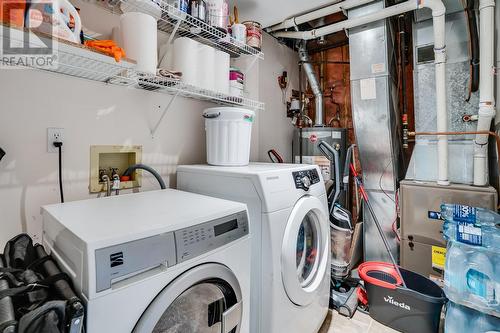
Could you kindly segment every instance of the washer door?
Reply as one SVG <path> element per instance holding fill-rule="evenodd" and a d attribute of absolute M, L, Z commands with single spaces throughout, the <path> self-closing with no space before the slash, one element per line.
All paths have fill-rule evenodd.
<path fill-rule="evenodd" d="M 305 306 L 310 304 L 317 295 L 315 294 L 323 282 L 328 265 L 329 255 L 329 223 L 326 215 L 324 211 L 324 207 L 320 200 L 315 197 L 307 196 L 300 199 L 296 204 L 291 213 L 286 226 L 282 246 L 281 265 L 282 263 L 282 278 L 285 290 L 288 296 L 292 302 L 300 306 Z"/>
<path fill-rule="evenodd" d="M 225 266 L 216 264 L 206 264 L 194 268 L 181 275 L 164 289 L 153 301 L 141 317 L 133 332 L 152 333 L 239 333 L 241 324 L 242 308 L 241 291 L 237 280 L 233 273 Z"/>

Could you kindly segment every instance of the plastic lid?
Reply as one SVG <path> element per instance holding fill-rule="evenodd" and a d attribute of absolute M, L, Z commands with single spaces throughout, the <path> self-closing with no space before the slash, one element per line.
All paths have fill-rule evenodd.
<path fill-rule="evenodd" d="M 242 119 L 251 122 L 253 122 L 255 115 L 254 111 L 242 108 L 232 107 L 217 107 L 213 108 L 206 109 L 203 113 L 203 117 L 210 120 L 240 120 Z"/>

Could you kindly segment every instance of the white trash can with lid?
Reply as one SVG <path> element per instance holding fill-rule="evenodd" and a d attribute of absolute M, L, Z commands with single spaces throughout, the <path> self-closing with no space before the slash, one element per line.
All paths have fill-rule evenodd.
<path fill-rule="evenodd" d="M 253 111 L 241 108 L 231 107 L 217 107 L 205 110 L 203 114 L 205 121 L 207 152 L 207 161 L 209 165 L 224 166 L 245 166 L 249 164 L 252 126 L 255 116 Z"/>

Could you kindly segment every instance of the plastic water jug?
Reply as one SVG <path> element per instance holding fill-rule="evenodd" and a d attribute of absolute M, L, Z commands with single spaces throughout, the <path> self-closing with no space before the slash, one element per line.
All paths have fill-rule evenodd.
<path fill-rule="evenodd" d="M 47 2 L 46 0 L 33 0 L 30 5 L 26 19 L 26 27 L 42 33 L 46 34 L 75 43 L 80 43 L 80 35 L 82 27 L 80 16 L 74 6 L 67 0 L 51 0 L 51 2 Z M 68 25 L 72 17 L 74 20 L 74 27 L 72 30 Z"/>

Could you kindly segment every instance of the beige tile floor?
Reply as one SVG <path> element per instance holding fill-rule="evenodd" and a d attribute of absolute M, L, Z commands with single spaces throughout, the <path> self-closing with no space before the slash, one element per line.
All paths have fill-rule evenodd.
<path fill-rule="evenodd" d="M 323 325 L 318 333 L 391 333 L 396 331 L 381 324 L 373 320 L 370 316 L 357 311 L 352 319 L 340 315 L 335 311 L 330 311 Z"/>

